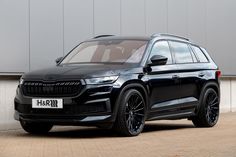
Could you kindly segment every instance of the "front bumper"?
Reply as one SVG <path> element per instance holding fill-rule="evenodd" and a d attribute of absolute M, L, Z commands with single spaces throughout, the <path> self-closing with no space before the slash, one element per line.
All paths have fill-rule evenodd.
<path fill-rule="evenodd" d="M 40 98 L 38 97 L 34 97 L 24 96 L 19 86 L 17 89 L 17 93 L 15 99 L 15 114 L 14 116 L 16 120 L 23 120 L 33 122 L 48 122 L 57 125 L 97 125 L 101 123 L 112 123 L 115 121 L 116 113 L 115 109 L 116 99 L 118 96 L 119 90 L 120 89 L 112 84 L 106 85 L 88 85 L 84 86 L 80 93 L 76 96 L 72 97 L 59 97 L 63 99 L 63 109 L 38 109 L 32 108 L 32 98 Z M 52 97 L 45 97 L 48 98 L 54 98 Z"/>
<path fill-rule="evenodd" d="M 42 122 L 51 123 L 55 125 L 97 125 L 101 123 L 101 124 L 105 123 L 104 124 L 115 122 L 112 120 L 112 116 L 111 114 L 107 115 L 88 116 L 80 116 L 72 115 L 74 116 L 57 115 L 43 114 L 28 114 L 20 113 L 17 111 L 15 111 L 14 116 L 15 119 L 18 120 L 23 120 L 29 122 Z"/>

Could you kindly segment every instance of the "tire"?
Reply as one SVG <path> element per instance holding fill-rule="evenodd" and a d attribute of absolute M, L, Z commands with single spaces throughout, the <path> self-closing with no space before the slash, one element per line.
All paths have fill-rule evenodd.
<path fill-rule="evenodd" d="M 122 94 L 121 98 L 119 105 L 117 116 L 114 126 L 115 131 L 117 131 L 120 135 L 127 136 L 135 136 L 139 135 L 142 131 L 144 127 L 145 123 L 146 111 L 146 106 L 145 101 L 141 93 L 138 91 L 134 89 L 129 89 Z"/>
<path fill-rule="evenodd" d="M 52 129 L 53 125 L 46 123 L 38 123 L 28 122 L 21 120 L 20 121 L 21 127 L 27 132 L 31 134 L 45 134 L 47 133 Z"/>
<path fill-rule="evenodd" d="M 219 100 L 220 100 L 218 95 L 216 91 L 215 90 L 211 88 L 207 88 L 203 94 L 203 96 L 201 100 L 199 111 L 196 117 L 193 117 L 192 121 L 195 126 L 198 127 L 213 127 L 217 122 L 219 118 Z"/>

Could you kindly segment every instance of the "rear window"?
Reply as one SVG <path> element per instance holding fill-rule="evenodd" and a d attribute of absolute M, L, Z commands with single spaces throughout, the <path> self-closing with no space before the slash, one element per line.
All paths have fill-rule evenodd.
<path fill-rule="evenodd" d="M 208 60 L 205 55 L 201 50 L 199 47 L 193 46 L 192 47 L 198 57 L 199 61 L 202 62 L 208 62 Z"/>
<path fill-rule="evenodd" d="M 169 42 L 173 52 L 174 52 L 176 61 L 176 63 L 193 63 L 193 61 L 191 53 L 189 48 L 187 44 L 179 42 L 169 41 L 171 42 Z"/>

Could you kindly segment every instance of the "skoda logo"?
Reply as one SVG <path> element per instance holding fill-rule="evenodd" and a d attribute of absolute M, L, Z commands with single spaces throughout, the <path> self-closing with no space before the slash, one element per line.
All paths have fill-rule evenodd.
<path fill-rule="evenodd" d="M 59 76 L 57 75 L 46 75 L 45 78 L 47 80 L 53 80 L 57 78 Z"/>
<path fill-rule="evenodd" d="M 47 76 L 46 79 L 49 80 L 53 80 L 55 78 L 52 76 Z"/>

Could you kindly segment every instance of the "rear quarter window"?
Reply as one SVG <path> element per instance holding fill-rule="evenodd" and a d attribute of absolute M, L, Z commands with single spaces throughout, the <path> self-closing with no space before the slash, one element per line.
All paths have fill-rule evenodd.
<path fill-rule="evenodd" d="M 192 47 L 195 52 L 195 53 L 197 56 L 200 62 L 208 62 L 208 59 L 207 58 L 200 48 L 196 46 L 192 46 Z"/>

